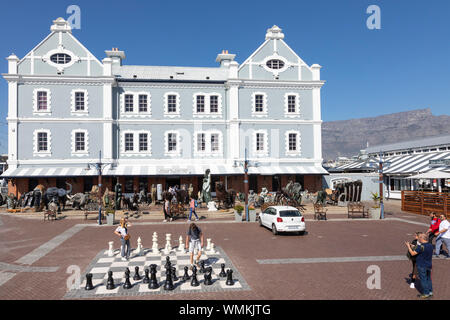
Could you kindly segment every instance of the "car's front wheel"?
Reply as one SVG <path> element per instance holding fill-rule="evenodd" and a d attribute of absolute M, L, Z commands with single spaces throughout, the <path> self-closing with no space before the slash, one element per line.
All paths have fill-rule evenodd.
<path fill-rule="evenodd" d="M 260 227 L 263 227 L 263 225 L 261 217 L 258 218 Z"/>
<path fill-rule="evenodd" d="M 272 226 L 272 233 L 275 235 L 279 234 L 278 233 L 277 229 L 274 223 Z"/>

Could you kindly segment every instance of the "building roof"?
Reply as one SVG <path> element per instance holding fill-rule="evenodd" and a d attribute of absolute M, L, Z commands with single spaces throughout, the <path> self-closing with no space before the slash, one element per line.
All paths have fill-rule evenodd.
<path fill-rule="evenodd" d="M 369 147 L 364 150 L 368 153 L 377 153 L 381 151 L 384 152 L 417 148 L 429 147 L 433 146 L 446 145 L 450 144 L 450 135 L 444 135 L 440 136 L 435 136 L 416 140 L 400 142 L 396 143 L 382 145 Z"/>
<path fill-rule="evenodd" d="M 422 173 L 437 170 L 444 170 L 449 169 L 444 166 L 440 167 L 430 166 L 429 161 L 432 160 L 439 160 L 450 159 L 450 150 L 445 152 L 434 152 L 418 154 L 405 155 L 385 157 L 383 161 L 390 162 L 390 166 L 384 170 L 384 174 L 397 174 L 408 175 Z M 377 169 L 376 167 L 369 167 L 367 163 L 368 160 L 358 160 L 351 163 L 340 166 L 328 171 L 333 172 L 364 171 L 372 169 L 373 171 Z M 377 159 L 371 157 L 369 161 L 376 163 Z"/>
<path fill-rule="evenodd" d="M 226 81 L 227 79 L 229 70 L 227 68 L 189 67 L 167 66 L 142 66 L 124 65 L 114 69 L 113 72 L 118 78 L 129 79 L 154 80 L 186 80 L 190 81 L 195 80 L 208 81 Z"/>

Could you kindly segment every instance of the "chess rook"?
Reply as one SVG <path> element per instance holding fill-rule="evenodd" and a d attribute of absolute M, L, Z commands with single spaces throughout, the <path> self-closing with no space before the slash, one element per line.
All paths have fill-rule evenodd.
<path fill-rule="evenodd" d="M 212 267 L 208 267 L 206 270 L 205 274 L 204 275 L 204 284 L 208 286 L 213 284 L 212 279 Z"/>
<path fill-rule="evenodd" d="M 86 276 L 86 283 L 85 290 L 92 290 L 94 287 L 92 282 L 92 278 L 94 276 L 90 273 L 87 273 Z"/>
<path fill-rule="evenodd" d="M 234 284 L 234 282 L 232 276 L 233 271 L 230 269 L 228 269 L 227 272 L 227 276 L 226 285 L 231 286 L 235 285 Z"/>
<path fill-rule="evenodd" d="M 150 281 L 148 287 L 150 289 L 158 289 L 159 287 L 158 281 L 157 281 L 156 277 L 157 269 L 156 271 L 157 266 L 155 264 L 151 264 L 153 265 L 150 265 L 150 272 L 151 276 L 150 277 Z"/>

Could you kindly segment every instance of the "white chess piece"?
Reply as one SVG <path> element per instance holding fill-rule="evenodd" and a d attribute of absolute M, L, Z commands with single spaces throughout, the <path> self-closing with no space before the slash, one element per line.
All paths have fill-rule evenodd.
<path fill-rule="evenodd" d="M 218 211 L 216 205 L 214 201 L 210 201 L 209 203 L 208 201 L 207 208 L 208 206 L 208 211 Z"/>
<path fill-rule="evenodd" d="M 210 253 L 211 251 L 211 253 L 215 253 L 214 246 L 215 246 L 214 243 L 211 243 Z"/>
<path fill-rule="evenodd" d="M 211 247 L 211 238 L 207 238 L 207 242 L 206 251 L 210 251 Z"/>
<path fill-rule="evenodd" d="M 183 238 L 180 234 L 179 241 L 178 251 L 182 253 L 185 253 L 185 250 L 183 242 Z"/>
<path fill-rule="evenodd" d="M 152 249 L 152 254 L 159 254 L 159 250 L 157 234 L 155 231 L 153 234 L 152 242 L 153 240 Z"/>
<path fill-rule="evenodd" d="M 166 243 L 164 251 L 165 254 L 170 254 L 171 250 L 172 252 L 171 242 L 170 244 L 171 240 L 171 234 L 166 234 Z"/>
<path fill-rule="evenodd" d="M 141 252 L 142 250 L 142 241 L 140 237 L 138 237 L 137 242 L 137 247 L 135 251 L 135 252 L 138 256 Z"/>
<path fill-rule="evenodd" d="M 114 241 L 111 241 L 108 243 L 109 245 L 108 255 L 109 257 L 114 256 L 114 252 L 113 247 Z"/>

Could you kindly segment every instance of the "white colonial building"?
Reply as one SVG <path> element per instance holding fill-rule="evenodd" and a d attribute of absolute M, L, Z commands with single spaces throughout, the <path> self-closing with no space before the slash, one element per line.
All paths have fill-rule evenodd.
<path fill-rule="evenodd" d="M 239 65 L 234 55 L 224 51 L 217 56 L 218 67 L 213 68 L 144 66 L 124 65 L 125 53 L 115 48 L 106 52 L 104 60 L 98 59 L 73 36 L 69 23 L 59 17 L 51 27 L 51 33 L 20 60 L 14 53 L 8 57 L 8 73 L 3 75 L 9 86 L 8 123 L 8 170 L 1 176 L 9 179 L 10 191 L 18 193 L 30 190 L 39 183 L 49 186 L 63 186 L 66 180 L 74 185 L 74 192 L 88 191 L 97 181 L 95 168 L 87 169 L 87 164 L 97 162 L 101 150 L 102 162 L 108 164 L 103 172 L 105 186 L 111 188 L 119 180 L 127 193 L 159 183 L 166 185 L 192 183 L 196 191 L 206 169 L 210 169 L 214 181 L 224 180 L 228 188 L 243 190 L 243 169 L 241 165 L 246 155 L 254 163 L 250 170 L 250 189 L 260 191 L 263 186 L 275 191 L 290 180 L 300 181 L 308 190 L 318 190 L 321 186 L 321 176 L 327 172 L 322 168 L 321 137 L 321 88 L 325 82 L 320 79 L 320 66 L 316 64 L 309 66 L 286 44 L 282 30 L 276 26 L 267 30 L 265 40 L 254 53 Z"/>

